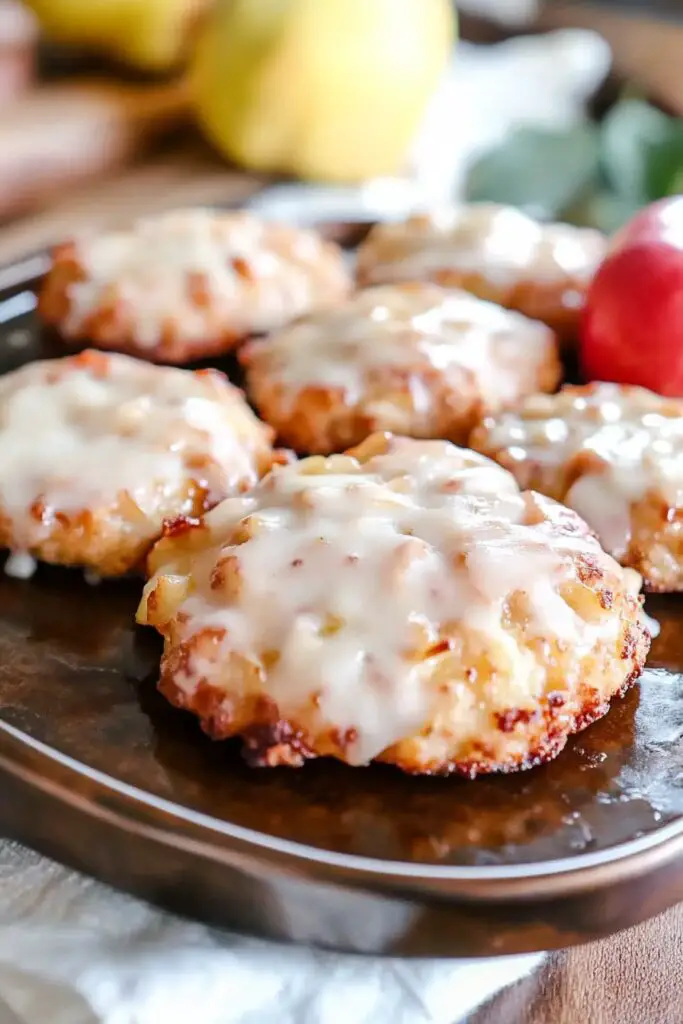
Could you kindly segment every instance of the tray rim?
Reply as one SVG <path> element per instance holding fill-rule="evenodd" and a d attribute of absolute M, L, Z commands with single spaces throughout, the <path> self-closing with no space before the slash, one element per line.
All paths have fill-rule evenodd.
<path fill-rule="evenodd" d="M 436 865 L 387 860 L 325 850 L 227 822 L 119 780 L 47 745 L 0 718 L 0 771 L 96 818 L 107 818 L 119 827 L 151 835 L 160 842 L 223 863 L 246 857 L 279 870 L 313 873 L 322 883 L 338 884 L 340 871 L 344 874 L 344 883 L 366 890 L 399 889 L 407 896 L 452 900 L 467 897 L 488 903 L 531 896 L 538 898 L 567 896 L 576 891 L 600 888 L 603 884 L 635 878 L 683 856 L 683 816 L 651 832 L 601 850 L 553 860 L 507 865 Z M 37 766 L 49 764 L 54 769 L 50 777 Z M 95 787 L 90 795 L 83 791 L 86 784 Z M 64 778 L 55 778 L 55 766 Z M 223 842 L 210 842 L 211 834 Z"/>
<path fill-rule="evenodd" d="M 619 919 L 579 935 L 560 930 L 557 937 L 528 942 L 511 951 L 522 952 L 566 946 L 604 936 L 633 925 L 675 903 L 682 896 L 665 886 L 665 895 L 659 892 L 657 909 L 647 910 L 621 903 L 631 883 L 683 872 L 683 815 L 644 834 L 603 849 L 550 860 L 504 865 L 445 865 L 389 860 L 327 850 L 238 825 L 173 801 L 109 775 L 37 739 L 0 717 L 0 784 L 2 777 L 91 821 L 96 828 L 109 827 L 115 831 L 221 869 L 256 878 L 265 872 L 277 879 L 297 878 L 327 891 L 337 889 L 433 908 L 478 908 L 485 915 L 499 907 L 524 908 L 545 904 L 544 916 L 552 918 L 556 903 L 581 901 L 588 908 L 602 891 L 621 892 Z M 0 266 L 0 301 L 24 289 L 35 290 L 49 263 L 49 246 Z M 22 828 L 12 828 L 13 813 L 7 808 L 6 835 L 54 857 L 49 844 Z M 87 863 L 73 866 L 121 889 L 134 890 Z M 497 956 L 496 941 L 487 939 L 485 945 L 464 955 Z M 365 950 L 333 941 L 332 948 L 361 953 Z M 144 891 L 136 894 L 149 902 L 160 902 Z M 443 956 L 444 952 L 430 952 L 431 938 L 425 955 Z M 68 864 L 68 850 L 58 859 Z M 204 917 L 190 910 L 189 917 Z M 288 941 L 302 941 L 287 934 Z"/>

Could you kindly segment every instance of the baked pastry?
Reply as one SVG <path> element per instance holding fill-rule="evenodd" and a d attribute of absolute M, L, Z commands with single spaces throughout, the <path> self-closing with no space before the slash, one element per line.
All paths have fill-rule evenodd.
<path fill-rule="evenodd" d="M 575 335 L 588 284 L 606 252 L 606 239 L 599 231 L 562 224 L 541 224 L 515 208 L 493 204 L 469 204 L 431 213 L 414 215 L 403 222 L 378 224 L 371 231 L 358 253 L 358 280 L 361 285 L 416 279 L 429 280 L 450 287 L 461 287 L 477 295 L 547 323 L 563 338 L 571 340 Z"/>
<path fill-rule="evenodd" d="M 527 398 L 517 410 L 487 419 L 472 435 L 471 445 L 513 472 L 521 487 L 537 489 L 576 510 L 597 534 L 604 547 L 623 564 L 634 568 L 643 576 L 647 590 L 676 591 L 683 589 L 683 400 L 667 399 L 642 388 L 595 382 L 585 386 L 567 386 L 554 396 L 540 395 Z"/>
<path fill-rule="evenodd" d="M 247 489 L 273 464 L 272 431 L 255 417 L 241 395 L 222 374 L 212 370 L 192 372 L 155 366 L 124 356 L 88 351 L 76 356 L 29 364 L 0 378 L 0 546 L 53 563 L 83 566 L 100 575 L 115 576 L 135 568 L 161 533 L 164 519 L 180 515 L 197 516 L 224 498 Z"/>
<path fill-rule="evenodd" d="M 58 247 L 40 293 L 38 309 L 44 321 L 56 328 L 67 343 L 86 342 L 102 348 L 122 351 L 160 362 L 185 363 L 228 351 L 249 335 L 278 328 L 298 316 L 342 300 L 350 289 L 350 278 L 340 249 L 308 230 L 265 222 L 250 213 L 189 209 L 140 220 L 127 229 L 84 238 Z"/>
<path fill-rule="evenodd" d="M 239 356 L 247 371 L 247 391 L 264 419 L 273 426 L 284 443 L 303 453 L 330 453 L 357 444 L 373 431 L 387 430 L 419 438 L 444 438 L 464 444 L 472 428 L 485 412 L 507 407 L 531 392 L 554 390 L 562 374 L 555 336 L 546 326 L 465 293 L 421 282 L 366 288 L 335 309 L 310 316 L 266 338 L 247 343 Z"/>
<path fill-rule="evenodd" d="M 569 736 L 606 712 L 611 698 L 626 689 L 640 673 L 650 641 L 641 617 L 638 575 L 617 565 L 575 513 L 536 493 L 520 493 L 512 476 L 477 454 L 442 441 L 420 441 L 375 434 L 346 455 L 318 456 L 272 471 L 247 497 L 225 501 L 197 523 L 179 520 L 149 555 L 150 578 L 138 612 L 138 622 L 155 626 L 165 638 L 159 689 L 175 704 L 197 713 L 205 730 L 216 739 L 241 735 L 249 760 L 260 765 L 301 765 L 307 758 L 329 755 L 357 766 L 378 759 L 413 773 L 459 773 L 467 776 L 532 767 L 557 755 Z"/>

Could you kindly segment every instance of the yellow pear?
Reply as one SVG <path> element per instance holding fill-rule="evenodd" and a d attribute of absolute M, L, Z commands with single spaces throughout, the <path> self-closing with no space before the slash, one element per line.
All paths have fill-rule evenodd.
<path fill-rule="evenodd" d="M 425 107 L 438 82 L 454 41 L 455 23 L 451 0 L 227 0 L 219 3 L 200 38 L 194 64 L 193 86 L 198 119 L 211 140 L 230 158 L 255 170 L 284 172 L 326 181 L 353 181 L 399 171 Z"/>
<path fill-rule="evenodd" d="M 208 6 L 209 0 L 26 0 L 26 4 L 36 13 L 46 36 L 58 42 L 95 49 L 143 70 L 163 71 L 173 67 L 186 54 L 189 40 L 199 17 Z"/>

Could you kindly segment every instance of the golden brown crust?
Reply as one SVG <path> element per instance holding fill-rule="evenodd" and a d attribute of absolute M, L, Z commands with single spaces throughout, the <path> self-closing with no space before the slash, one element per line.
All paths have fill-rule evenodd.
<path fill-rule="evenodd" d="M 561 550 L 572 552 L 573 568 L 557 589 L 564 604 L 580 622 L 592 624 L 579 643 L 554 633 L 554 627 L 534 628 L 531 599 L 526 590 L 513 590 L 503 604 L 502 632 L 484 633 L 453 613 L 413 654 L 409 635 L 401 638 L 405 655 L 422 663 L 421 681 L 435 700 L 425 726 L 380 750 L 375 759 L 395 765 L 409 773 L 475 775 L 526 769 L 557 756 L 569 737 L 607 712 L 611 698 L 626 691 L 642 671 L 650 640 L 641 618 L 641 602 L 634 592 L 633 580 L 603 553 L 578 516 L 537 495 L 524 495 L 524 526 L 539 530 L 538 537 L 572 538 Z M 203 729 L 216 740 L 241 735 L 250 764 L 300 766 L 309 758 L 327 755 L 356 764 L 351 752 L 364 725 L 339 727 L 319 713 L 323 690 L 313 687 L 295 715 L 285 713 L 267 690 L 268 673 L 280 662 L 281 650 L 240 650 L 232 627 L 225 627 L 215 609 L 241 601 L 242 587 L 250 585 L 240 569 L 241 545 L 249 546 L 262 535 L 253 510 L 227 533 L 211 578 L 211 622 L 205 625 L 197 616 L 196 561 L 215 546 L 218 509 L 198 525 L 185 527 L 160 542 L 150 556 L 151 573 L 137 620 L 158 628 L 165 640 L 159 688 L 172 703 L 199 716 Z M 393 455 L 396 439 L 372 437 L 351 455 L 361 467 L 382 454 Z M 312 475 L 355 472 L 345 456 L 336 456 L 337 462 L 315 458 L 299 464 L 299 472 Z M 471 453 L 463 452 L 464 468 L 477 466 Z M 305 493 L 301 498 L 309 516 L 316 508 Z M 542 679 L 541 691 L 533 695 L 530 679 Z M 330 592 L 342 584 L 343 576 L 329 580 Z M 362 571 L 363 559 L 354 554 L 355 572 Z M 527 564 L 530 586 L 534 576 L 533 560 Z M 444 482 L 445 493 L 455 493 L 451 483 Z M 501 474 L 501 488 L 509 487 L 508 478 Z M 336 632 L 340 623 L 332 621 L 329 628 Z M 495 491 L 491 475 L 485 486 Z M 499 585 L 489 576 L 481 582 Z"/>
<path fill-rule="evenodd" d="M 519 312 L 531 319 L 538 320 L 548 325 L 562 341 L 568 343 L 576 339 L 582 309 L 587 289 L 586 281 L 575 275 L 568 275 L 563 281 L 521 280 L 508 285 L 496 284 L 481 273 L 468 273 L 455 270 L 444 270 L 434 273 L 433 278 L 436 283 L 446 287 L 459 287 L 481 298 Z"/>
<path fill-rule="evenodd" d="M 458 443 L 464 442 L 473 426 L 485 415 L 485 407 L 471 372 L 463 369 L 458 387 L 453 380 L 448 387 L 438 372 L 418 368 L 413 372 L 407 370 L 402 373 L 388 369 L 375 375 L 364 401 L 350 405 L 342 389 L 320 386 L 307 386 L 298 391 L 293 402 L 284 386 L 261 375 L 254 363 L 254 370 L 248 376 L 248 392 L 263 419 L 273 426 L 281 443 L 302 454 L 330 454 L 358 444 L 374 431 L 389 430 L 417 438 L 441 438 Z M 416 413 L 414 397 L 417 388 L 430 396 L 429 415 Z M 250 366 L 251 353 L 246 353 L 245 365 Z M 544 387 L 540 379 L 535 386 Z"/>
<path fill-rule="evenodd" d="M 228 352 L 243 340 L 243 336 L 228 325 L 213 328 L 205 337 L 189 340 L 183 336 L 182 322 L 169 318 L 164 325 L 158 342 L 151 346 L 141 346 L 136 337 L 131 314 L 125 303 L 114 293 L 80 321 L 77 329 L 69 330 L 65 326 L 72 311 L 72 303 L 69 296 L 73 285 L 87 281 L 87 274 L 79 259 L 76 243 L 64 243 L 53 251 L 51 268 L 43 282 L 38 298 L 38 312 L 44 323 L 56 329 L 65 343 L 70 346 L 87 344 L 156 362 L 180 365 Z M 196 291 L 190 301 L 199 304 L 199 295 Z"/>
<path fill-rule="evenodd" d="M 350 290 L 350 279 L 339 247 L 304 229 L 261 222 L 248 213 L 213 213 L 198 210 L 177 212 L 134 224 L 130 230 L 61 245 L 53 252 L 53 262 L 40 291 L 38 309 L 43 321 L 57 329 L 66 344 L 86 343 L 160 362 L 181 364 L 226 352 L 250 335 L 279 327 L 300 315 L 341 301 Z M 165 250 L 176 247 L 180 250 L 165 262 Z M 117 252 L 111 256 L 104 247 L 117 243 Z M 121 239 L 129 245 L 122 257 Z M 164 231 L 168 234 L 168 247 L 164 246 Z"/>
<path fill-rule="evenodd" d="M 664 398 L 634 387 L 593 383 L 580 386 L 566 386 L 555 396 L 532 397 L 503 419 L 494 416 L 485 418 L 470 434 L 470 446 L 495 461 L 513 474 L 522 488 L 536 490 L 572 507 L 572 489 L 580 480 L 590 478 L 608 480 L 612 453 L 595 451 L 590 441 L 576 442 L 564 450 L 561 441 L 547 441 L 547 447 L 526 444 L 519 431 L 555 419 L 571 423 L 570 403 L 585 403 L 580 415 L 581 426 L 596 431 L 602 426 L 600 405 L 622 405 L 635 433 L 640 418 L 650 416 L 652 422 L 660 421 L 663 425 L 680 423 L 683 438 L 683 401 Z M 616 486 L 605 484 L 604 505 L 624 487 L 623 503 L 628 529 L 624 550 L 612 552 L 622 565 L 635 569 L 643 578 L 645 590 L 659 592 L 683 591 L 683 508 L 666 497 L 654 476 L 646 478 L 641 488 L 637 482 L 644 468 L 631 462 L 628 453 L 629 440 L 625 438 L 626 463 L 622 471 L 615 457 Z M 508 419 L 511 427 L 519 427 L 513 443 L 501 443 L 498 430 Z M 599 527 L 583 509 L 579 509 L 600 534 Z M 661 452 L 661 459 L 667 458 L 667 452 Z M 602 537 L 607 550 L 611 545 Z M 652 469 L 656 472 L 656 456 Z M 623 472 L 622 485 L 618 481 Z"/>
<path fill-rule="evenodd" d="M 606 715 L 614 698 L 623 696 L 641 675 L 651 642 L 639 622 L 639 603 L 621 605 L 625 620 L 616 650 L 602 649 L 585 666 L 586 679 L 574 694 L 567 691 L 562 675 L 565 658 L 558 660 L 553 675 L 558 687 L 544 695 L 535 708 L 513 707 L 492 713 L 488 721 L 482 718 L 482 734 L 447 756 L 423 756 L 428 743 L 447 748 L 450 740 L 448 722 L 438 722 L 414 740 L 407 739 L 386 749 L 375 760 L 394 765 L 410 775 L 457 775 L 473 779 L 479 775 L 527 770 L 553 760 L 562 750 L 570 737 Z M 167 642 L 159 690 L 175 707 L 196 714 L 204 731 L 215 741 L 239 735 L 244 742 L 243 755 L 255 767 L 302 767 L 307 760 L 325 755 L 346 761 L 346 749 L 353 736 L 339 734 L 338 729 L 311 737 L 295 723 L 281 717 L 278 706 L 254 693 L 238 702 L 206 683 L 189 695 L 176 679 L 199 653 L 204 642 L 213 643 L 216 637 L 196 638 L 193 645 L 174 648 Z M 236 662 L 228 669 L 237 688 L 250 674 L 250 666 Z M 444 667 L 444 675 L 459 678 L 463 671 L 462 664 L 454 659 Z M 620 665 L 627 660 L 631 670 L 624 676 Z"/>
<path fill-rule="evenodd" d="M 240 361 L 246 369 L 247 392 L 263 418 L 274 427 L 281 442 L 302 454 L 329 454 L 356 445 L 373 432 L 386 431 L 417 438 L 442 438 L 463 445 L 474 425 L 487 413 L 513 405 L 525 394 L 555 390 L 562 373 L 555 335 L 540 324 L 501 310 L 491 323 L 490 306 L 461 293 L 418 282 L 367 289 L 333 311 L 304 319 L 279 334 L 248 343 L 240 352 Z M 382 310 L 384 319 L 375 318 L 375 310 Z M 421 319 L 430 327 L 418 327 Z"/>
<path fill-rule="evenodd" d="M 643 577 L 645 589 L 651 592 L 683 592 L 683 533 L 681 526 L 683 519 L 683 507 L 671 508 L 655 494 L 651 494 L 641 501 L 633 504 L 631 508 L 631 538 L 627 553 L 621 563 L 635 569 Z"/>
<path fill-rule="evenodd" d="M 123 356 L 87 351 L 75 356 L 29 365 L 2 378 L 0 386 L 0 451 L 12 453 L 29 429 L 22 420 L 13 420 L 15 405 L 31 392 L 35 408 L 26 460 L 3 457 L 4 474 L 0 482 L 0 547 L 29 554 L 43 561 L 70 566 L 82 566 L 101 576 L 117 576 L 140 567 L 149 549 L 162 533 L 164 519 L 182 516 L 193 520 L 230 494 L 239 493 L 253 485 L 278 459 L 272 448 L 272 430 L 257 420 L 239 393 L 217 370 L 183 371 L 152 366 Z M 81 379 L 105 388 L 103 404 L 98 390 L 95 403 L 88 392 L 80 396 L 68 387 Z M 134 467 L 140 451 L 146 455 L 139 477 L 127 474 Z M 69 440 L 69 461 L 64 463 L 59 433 Z M 168 424 L 168 437 L 153 424 L 149 435 L 148 418 Z M 146 475 L 155 465 L 158 451 L 159 475 L 154 480 Z M 201 408 L 205 420 L 194 421 L 192 409 Z M 129 490 L 130 483 L 140 484 L 145 496 Z M 117 487 L 119 464 L 124 466 L 124 477 Z M 189 399 L 188 412 L 177 403 Z M 43 407 L 50 407 L 49 415 L 41 419 Z M 169 468 L 164 460 L 175 451 Z M 31 454 L 45 450 L 47 457 Z"/>
<path fill-rule="evenodd" d="M 71 512 L 55 510 L 37 499 L 20 524 L 20 531 L 16 519 L 9 517 L 0 504 L 0 548 L 25 551 L 40 561 L 63 566 L 82 567 L 99 576 L 114 577 L 144 568 L 144 559 L 160 533 L 164 516 L 183 515 L 196 518 L 215 504 L 215 498 L 211 501 L 202 487 L 193 481 L 188 481 L 185 491 L 161 499 L 158 514 L 151 522 L 125 494 L 113 503 Z"/>
<path fill-rule="evenodd" d="M 359 250 L 357 277 L 360 286 L 404 279 L 430 280 L 447 287 L 457 287 L 548 324 L 563 342 L 575 341 L 587 288 L 595 268 L 606 251 L 606 240 L 599 232 L 565 225 L 539 225 L 515 210 L 493 204 L 474 204 L 443 213 L 413 215 L 403 224 L 377 225 Z M 526 234 L 535 227 L 538 232 L 537 244 L 530 244 L 527 259 L 520 255 L 524 241 L 518 237 L 520 231 Z M 516 217 L 505 238 L 501 232 L 502 218 Z M 569 261 L 564 258 L 563 247 L 568 245 L 574 252 Z M 583 258 L 576 257 L 583 248 Z"/>

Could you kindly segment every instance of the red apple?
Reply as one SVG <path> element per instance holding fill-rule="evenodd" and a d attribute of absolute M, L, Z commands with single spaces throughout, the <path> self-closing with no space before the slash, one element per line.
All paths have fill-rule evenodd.
<path fill-rule="evenodd" d="M 599 269 L 589 290 L 583 317 L 580 344 L 581 367 L 587 380 L 603 380 L 640 385 L 669 396 L 683 396 L 683 195 L 655 203 L 642 211 L 617 234 L 607 257 Z"/>
<path fill-rule="evenodd" d="M 628 240 L 671 237 L 674 244 L 680 245 L 683 238 L 683 196 L 674 196 L 659 200 L 640 210 L 614 237 L 615 245 L 620 246 Z"/>

